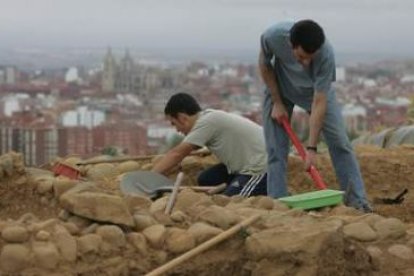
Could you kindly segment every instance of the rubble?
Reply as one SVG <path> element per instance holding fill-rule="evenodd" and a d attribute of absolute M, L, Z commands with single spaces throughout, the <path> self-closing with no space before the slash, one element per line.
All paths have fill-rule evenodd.
<path fill-rule="evenodd" d="M 330 207 L 315 211 L 291 210 L 277 200 L 262 196 L 249 198 L 208 195 L 185 189 L 180 192 L 171 215 L 164 214 L 168 194 L 154 201 L 142 196 L 123 196 L 117 188 L 121 174 L 152 165 L 147 162 L 125 162 L 118 165 L 104 166 L 110 171 L 102 172 L 103 166 L 91 165 L 85 172 L 85 179 L 76 181 L 53 175 L 49 171 L 23 167 L 22 155 L 12 153 L 0 156 L 1 171 L 0 190 L 3 198 L 0 213 L 0 275 L 142 275 L 218 235 L 244 219 L 256 214 L 262 216 L 259 220 L 233 237 L 171 270 L 173 275 L 409 275 L 414 269 L 414 239 L 413 196 L 409 193 L 406 201 L 402 205 L 387 206 L 375 205 L 376 214 L 363 214 L 351 208 L 343 206 Z M 394 171 L 396 165 L 409 168 L 414 164 L 413 152 L 404 149 L 374 150 L 361 148 L 358 153 L 369 196 L 384 196 L 403 187 L 412 188 L 411 180 L 414 174 L 411 170 Z M 294 156 L 289 159 L 289 185 L 291 192 L 303 192 L 312 189 L 312 185 Z M 184 170 L 187 176 L 186 185 L 193 185 L 198 171 L 212 163 L 212 157 L 196 157 L 186 161 Z M 336 188 L 336 182 L 328 156 L 322 155 L 319 159 L 321 171 L 327 183 Z M 72 158 L 71 162 L 79 162 L 79 158 Z M 175 179 L 175 173 L 169 176 Z"/>

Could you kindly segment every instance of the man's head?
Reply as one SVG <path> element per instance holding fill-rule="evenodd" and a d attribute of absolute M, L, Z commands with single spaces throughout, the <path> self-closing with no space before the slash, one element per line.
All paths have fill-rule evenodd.
<path fill-rule="evenodd" d="M 318 51 L 325 41 L 325 37 L 323 29 L 315 22 L 311 20 L 301 20 L 294 24 L 290 31 L 290 40 L 293 50 L 293 52 L 296 58 L 302 65 L 307 66 L 311 63 L 313 57 L 317 51 Z"/>
<path fill-rule="evenodd" d="M 190 132 L 195 122 L 197 115 L 201 110 L 201 108 L 197 102 L 193 97 L 188 94 L 184 93 L 177 93 L 170 98 L 165 107 L 164 112 L 166 117 L 177 130 L 177 131 L 182 133 L 186 135 Z"/>

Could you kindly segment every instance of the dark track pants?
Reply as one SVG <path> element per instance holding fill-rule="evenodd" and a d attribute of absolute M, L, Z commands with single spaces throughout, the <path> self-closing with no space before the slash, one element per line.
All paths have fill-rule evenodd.
<path fill-rule="evenodd" d="M 198 184 L 201 186 L 214 186 L 219 185 L 223 183 L 227 184 L 224 194 L 228 196 L 240 195 L 246 197 L 260 195 L 267 195 L 267 173 L 256 175 L 232 174 L 227 173 L 227 168 L 224 164 L 220 163 L 209 168 L 204 171 L 199 175 L 198 180 Z"/>

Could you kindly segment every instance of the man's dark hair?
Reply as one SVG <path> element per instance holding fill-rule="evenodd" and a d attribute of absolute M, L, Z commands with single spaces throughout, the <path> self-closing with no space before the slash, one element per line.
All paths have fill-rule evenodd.
<path fill-rule="evenodd" d="M 303 20 L 296 22 L 293 26 L 290 31 L 290 40 L 293 47 L 294 48 L 301 46 L 304 51 L 309 54 L 313 54 L 321 47 L 325 40 L 324 32 L 321 26 L 315 22 L 311 20 Z"/>
<path fill-rule="evenodd" d="M 201 107 L 200 106 L 195 99 L 191 95 L 184 93 L 178 93 L 171 96 L 171 97 L 167 103 L 164 110 L 165 115 L 168 115 L 172 117 L 176 118 L 178 113 L 183 113 L 189 115 L 194 115 L 201 111 Z"/>

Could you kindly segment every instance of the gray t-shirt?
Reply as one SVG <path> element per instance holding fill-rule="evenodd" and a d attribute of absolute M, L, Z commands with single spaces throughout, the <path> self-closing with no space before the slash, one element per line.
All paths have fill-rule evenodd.
<path fill-rule="evenodd" d="M 184 142 L 201 147 L 206 146 L 223 163 L 227 166 L 229 173 L 235 173 L 251 175 L 261 174 L 266 172 L 267 155 L 265 149 L 265 144 L 262 127 L 255 123 L 241 116 L 217 110 L 208 109 L 199 113 L 198 119 L 189 134 L 185 137 Z"/>
<path fill-rule="evenodd" d="M 335 64 L 334 53 L 329 41 L 325 40 L 325 42 L 316 53 L 309 67 L 305 67 L 297 61 L 293 54 L 292 48 L 290 44 L 290 30 L 295 23 L 289 21 L 279 23 L 271 27 L 264 32 L 261 37 L 261 48 L 263 52 L 266 64 L 273 66 L 277 77 L 277 81 L 279 88 L 281 94 L 295 104 L 309 110 L 312 102 L 314 92 L 326 93 L 329 97 L 333 92 L 331 84 L 335 79 Z"/>

